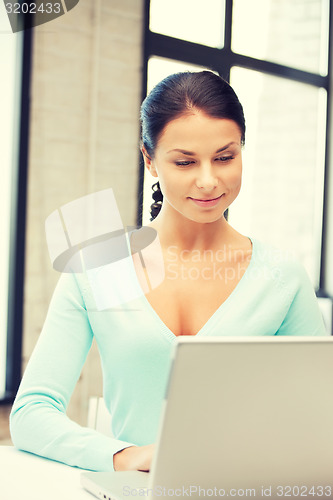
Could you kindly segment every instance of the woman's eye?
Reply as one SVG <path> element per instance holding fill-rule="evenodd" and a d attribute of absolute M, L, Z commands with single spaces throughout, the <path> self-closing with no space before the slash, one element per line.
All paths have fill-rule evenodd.
<path fill-rule="evenodd" d="M 192 161 L 177 161 L 174 163 L 178 166 L 187 166 L 191 164 L 192 163 L 194 162 Z"/>
<path fill-rule="evenodd" d="M 234 156 L 230 155 L 231 156 L 226 156 L 217 158 L 216 160 L 219 161 L 224 162 L 229 161 L 234 159 Z"/>

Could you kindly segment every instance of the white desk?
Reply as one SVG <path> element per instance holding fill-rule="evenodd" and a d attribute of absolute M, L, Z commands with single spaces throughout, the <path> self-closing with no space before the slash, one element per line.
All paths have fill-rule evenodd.
<path fill-rule="evenodd" d="M 0 446 L 0 500 L 44 500 L 47 498 L 49 500 L 93 500 L 95 497 L 80 487 L 80 477 L 81 469 L 74 468 L 55 462 L 27 453 L 19 451 L 10 446 Z"/>

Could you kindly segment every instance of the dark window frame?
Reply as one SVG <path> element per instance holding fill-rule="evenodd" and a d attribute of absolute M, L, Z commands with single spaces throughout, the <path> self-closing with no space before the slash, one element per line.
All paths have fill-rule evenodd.
<path fill-rule="evenodd" d="M 22 358 L 23 318 L 24 277 L 25 261 L 26 223 L 28 163 L 29 131 L 30 109 L 30 95 L 32 60 L 32 52 L 33 32 L 32 28 L 23 31 L 21 78 L 21 87 L 19 93 L 19 113 L 18 117 L 19 123 L 18 129 L 17 148 L 18 152 L 16 164 L 13 164 L 13 169 L 11 179 L 10 235 L 9 248 L 8 287 L 7 328 L 6 373 L 6 384 L 4 398 L 0 400 L 0 404 L 7 404 L 12 402 L 15 396 L 21 380 Z"/>
<path fill-rule="evenodd" d="M 150 57 L 157 56 L 209 68 L 217 72 L 228 81 L 230 81 L 230 71 L 233 66 L 254 70 L 274 76 L 281 77 L 291 80 L 312 85 L 327 90 L 326 126 L 325 162 L 323 205 L 321 254 L 320 259 L 320 270 L 318 296 L 323 297 L 329 297 L 325 287 L 325 264 L 328 258 L 327 245 L 327 233 L 328 215 L 327 211 L 329 164 L 329 158 L 333 153 L 330 149 L 331 114 L 332 98 L 331 94 L 332 82 L 332 47 L 333 37 L 332 33 L 333 25 L 333 0 L 329 0 L 329 21 L 328 31 L 329 35 L 328 46 L 328 74 L 324 76 L 275 63 L 246 56 L 233 52 L 231 48 L 233 0 L 225 0 L 225 11 L 224 44 L 223 48 L 215 48 L 191 42 L 152 32 L 149 28 L 150 8 L 150 0 L 144 0 L 143 31 L 142 100 L 146 97 L 148 62 Z M 144 163 L 140 160 L 138 190 L 138 211 L 137 224 L 142 225 L 142 217 L 144 170 Z"/>

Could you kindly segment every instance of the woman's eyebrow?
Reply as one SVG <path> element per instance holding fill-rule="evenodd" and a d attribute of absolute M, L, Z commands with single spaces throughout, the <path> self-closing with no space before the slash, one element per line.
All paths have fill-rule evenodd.
<path fill-rule="evenodd" d="M 189 156 L 193 156 L 196 153 L 181 149 L 176 148 L 178 149 L 174 149 L 167 152 L 167 154 L 173 152 L 179 152 Z M 225 150 L 230 146 L 233 145 L 237 145 L 237 143 L 233 141 L 231 142 L 217 150 L 214 154 L 216 154 Z"/>
<path fill-rule="evenodd" d="M 180 152 L 186 155 L 190 155 L 192 156 L 196 154 L 194 152 L 190 152 L 182 149 L 174 149 L 169 151 L 166 153 L 176 152 Z"/>
<path fill-rule="evenodd" d="M 231 141 L 231 142 L 221 148 L 217 150 L 215 154 L 216 154 L 225 150 L 232 145 L 236 145 L 238 144 L 234 141 Z"/>

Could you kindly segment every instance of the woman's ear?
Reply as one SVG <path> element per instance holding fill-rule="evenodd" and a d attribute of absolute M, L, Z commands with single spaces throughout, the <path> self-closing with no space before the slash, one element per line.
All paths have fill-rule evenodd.
<path fill-rule="evenodd" d="M 147 152 L 144 146 L 142 144 L 141 148 L 141 151 L 142 153 L 145 166 L 153 177 L 158 177 L 158 174 L 154 165 L 154 162 L 150 156 Z"/>

